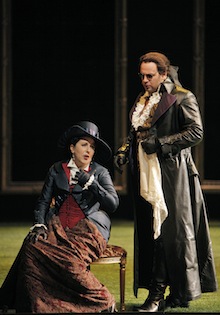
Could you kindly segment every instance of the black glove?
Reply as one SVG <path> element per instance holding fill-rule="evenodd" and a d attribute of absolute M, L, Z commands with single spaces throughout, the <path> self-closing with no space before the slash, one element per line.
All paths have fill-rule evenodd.
<path fill-rule="evenodd" d="M 170 144 L 166 143 L 161 146 L 162 157 L 163 156 L 165 158 L 171 158 L 176 155 L 180 152 L 180 149 L 178 145 L 176 144 Z"/>
<path fill-rule="evenodd" d="M 159 140 L 153 135 L 148 138 L 142 141 L 141 144 L 144 150 L 147 154 L 151 154 L 159 152 L 161 147 Z"/>
<path fill-rule="evenodd" d="M 84 186 L 87 182 L 89 179 L 91 175 L 88 173 L 80 169 L 80 170 L 76 172 L 74 179 L 75 180 L 76 180 L 81 187 L 85 187 Z"/>
<path fill-rule="evenodd" d="M 46 229 L 42 226 L 40 227 L 34 227 L 34 229 L 30 232 L 29 233 L 27 237 L 27 238 L 30 242 L 35 243 L 38 241 L 40 236 L 45 240 L 47 239 L 47 234 Z"/>
<path fill-rule="evenodd" d="M 128 162 L 127 154 L 122 152 L 117 154 L 114 157 L 114 164 L 117 171 L 118 169 L 119 173 L 123 174 L 122 173 L 122 169 L 120 168 Z"/>

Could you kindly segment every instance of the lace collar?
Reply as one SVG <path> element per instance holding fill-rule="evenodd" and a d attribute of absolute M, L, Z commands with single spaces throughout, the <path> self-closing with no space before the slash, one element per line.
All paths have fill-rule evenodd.
<path fill-rule="evenodd" d="M 136 131 L 140 126 L 144 126 L 144 124 L 149 117 L 152 107 L 156 104 L 158 104 L 161 98 L 161 94 L 159 92 L 160 85 L 158 89 L 155 93 L 154 91 L 150 97 L 149 96 L 148 90 L 143 96 L 142 95 L 136 105 L 135 109 L 132 115 L 132 125 Z M 148 100 L 148 102 L 146 105 L 146 101 Z"/>

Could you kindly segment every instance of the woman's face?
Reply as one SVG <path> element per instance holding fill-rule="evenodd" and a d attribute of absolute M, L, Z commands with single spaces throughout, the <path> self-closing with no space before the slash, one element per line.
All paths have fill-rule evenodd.
<path fill-rule="evenodd" d="M 75 159 L 74 161 L 78 168 L 85 169 L 91 162 L 95 152 L 95 142 L 93 138 L 88 137 L 84 137 L 84 138 L 79 140 L 75 145 L 71 144 L 70 146 L 70 150 L 72 154 L 74 154 Z"/>

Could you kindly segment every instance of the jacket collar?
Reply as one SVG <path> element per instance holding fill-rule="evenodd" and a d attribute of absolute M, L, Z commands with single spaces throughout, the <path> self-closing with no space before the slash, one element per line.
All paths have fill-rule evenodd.
<path fill-rule="evenodd" d="M 175 87 L 175 85 L 168 76 L 167 79 L 163 82 L 162 87 L 164 87 L 167 92 L 167 93 L 171 94 L 171 93 Z"/>
<path fill-rule="evenodd" d="M 171 78 L 167 78 L 161 87 L 162 96 L 160 102 L 159 100 L 158 106 L 153 117 L 152 121 L 152 125 L 155 124 L 158 119 L 175 103 L 177 99 L 175 95 L 171 94 L 172 90 L 175 88 L 175 84 L 169 79 Z"/>

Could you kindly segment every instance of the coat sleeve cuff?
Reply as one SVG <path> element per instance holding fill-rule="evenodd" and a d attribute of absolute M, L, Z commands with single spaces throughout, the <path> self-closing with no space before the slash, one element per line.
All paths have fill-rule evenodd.
<path fill-rule="evenodd" d="M 30 228 L 30 231 L 31 233 L 36 226 L 36 228 L 40 227 L 44 227 L 46 231 L 47 229 L 46 225 L 42 224 L 35 224 Z"/>

